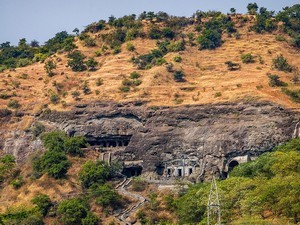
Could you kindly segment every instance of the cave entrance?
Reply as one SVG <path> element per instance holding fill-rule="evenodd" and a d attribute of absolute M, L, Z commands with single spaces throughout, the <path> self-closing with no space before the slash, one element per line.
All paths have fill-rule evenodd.
<path fill-rule="evenodd" d="M 233 170 L 233 168 L 239 165 L 239 163 L 235 160 L 234 160 L 230 162 L 228 166 L 228 173 Z"/>
<path fill-rule="evenodd" d="M 189 168 L 189 175 L 191 175 L 193 171 L 193 169 L 191 168 Z"/>
<path fill-rule="evenodd" d="M 129 135 L 110 135 L 112 136 L 101 137 L 87 136 L 86 138 L 88 143 L 92 146 L 98 146 L 106 148 L 107 148 L 125 147 L 129 145 L 131 137 L 133 136 Z"/>
<path fill-rule="evenodd" d="M 131 177 L 140 176 L 142 173 L 142 167 L 138 165 L 134 165 L 136 166 L 132 166 L 123 168 L 122 174 L 126 176 L 127 177 Z"/>
<path fill-rule="evenodd" d="M 164 173 L 165 167 L 163 165 L 160 165 L 156 166 L 156 171 L 158 175 L 162 176 Z"/>
<path fill-rule="evenodd" d="M 182 169 L 178 169 L 178 176 L 181 177 L 182 175 Z"/>

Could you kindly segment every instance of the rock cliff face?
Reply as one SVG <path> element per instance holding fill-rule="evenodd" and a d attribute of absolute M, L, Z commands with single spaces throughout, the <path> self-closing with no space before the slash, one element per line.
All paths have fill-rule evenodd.
<path fill-rule="evenodd" d="M 142 171 L 143 175 L 152 179 L 161 176 L 184 176 L 196 179 L 204 179 L 214 174 L 226 177 L 226 172 L 239 163 L 250 160 L 298 134 L 297 116 L 291 112 L 271 103 L 243 103 L 173 107 L 175 108 L 159 107 L 148 108 L 138 103 L 117 104 L 107 103 L 94 103 L 87 106 L 81 105 L 69 112 L 52 112 L 42 115 L 39 120 L 54 127 L 65 131 L 71 135 L 84 135 L 91 144 L 104 154 L 109 152 L 109 158 L 121 161 L 130 170 L 125 173 L 138 174 Z"/>

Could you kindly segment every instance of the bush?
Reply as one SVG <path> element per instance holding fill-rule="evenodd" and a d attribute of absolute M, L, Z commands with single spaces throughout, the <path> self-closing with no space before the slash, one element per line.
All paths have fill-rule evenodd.
<path fill-rule="evenodd" d="M 94 214 L 90 212 L 89 211 L 86 217 L 82 219 L 82 225 L 97 225 L 99 224 L 99 220 L 97 216 Z"/>
<path fill-rule="evenodd" d="M 182 57 L 178 55 L 176 56 L 172 59 L 176 62 L 181 62 L 182 61 Z"/>
<path fill-rule="evenodd" d="M 183 71 L 177 71 L 179 70 L 176 71 L 173 73 L 174 79 L 176 82 L 181 82 L 185 81 L 184 76 L 185 78 L 185 75 Z"/>
<path fill-rule="evenodd" d="M 164 27 L 166 28 L 163 28 L 161 34 L 162 32 L 162 36 L 166 38 L 173 39 L 175 36 L 175 32 L 171 29 L 173 28 L 168 27 Z"/>
<path fill-rule="evenodd" d="M 88 213 L 88 208 L 87 204 L 84 203 L 83 200 L 76 198 L 72 198 L 74 199 L 63 200 L 59 205 L 57 211 L 59 217 L 61 222 L 66 225 L 80 225 L 82 224 L 82 220 L 87 217 Z"/>
<path fill-rule="evenodd" d="M 110 177 L 111 171 L 110 167 L 105 163 L 102 161 L 98 161 L 94 162 L 90 161 L 87 161 L 87 162 L 83 164 L 82 168 L 79 173 L 79 179 L 83 188 L 90 188 L 92 185 L 97 184 L 104 184 L 106 180 Z"/>
<path fill-rule="evenodd" d="M 97 78 L 96 82 L 96 86 L 101 86 L 103 83 L 103 79 L 101 78 Z"/>
<path fill-rule="evenodd" d="M 232 62 L 233 61 L 227 61 L 224 63 L 228 66 L 228 70 L 233 71 L 241 69 L 240 68 L 240 64 Z"/>
<path fill-rule="evenodd" d="M 78 50 L 68 54 L 68 58 L 69 58 L 68 62 L 68 66 L 70 66 L 72 70 L 76 72 L 81 71 L 83 71 L 87 69 L 86 65 L 84 64 L 84 60 L 86 57 Z"/>
<path fill-rule="evenodd" d="M 51 200 L 48 195 L 42 194 L 40 194 L 36 196 L 31 200 L 32 203 L 36 205 L 36 206 L 43 216 L 46 216 L 48 213 L 50 209 L 53 205 L 51 201 Z"/>
<path fill-rule="evenodd" d="M 135 51 L 135 49 L 134 45 L 130 42 L 128 44 L 127 42 L 126 49 L 129 51 Z"/>
<path fill-rule="evenodd" d="M 10 108 L 17 109 L 21 107 L 20 103 L 16 100 L 11 100 L 9 101 L 7 106 Z"/>
<path fill-rule="evenodd" d="M 185 49 L 185 42 L 183 41 L 175 41 L 177 42 L 172 42 L 168 45 L 167 45 L 166 49 L 167 47 L 168 52 L 175 52 L 184 51 Z"/>
<path fill-rule="evenodd" d="M 109 185 L 108 184 L 104 184 L 102 185 L 95 185 L 91 186 L 91 190 L 93 198 L 96 198 L 96 204 L 97 204 L 103 207 L 111 206 L 112 207 L 117 208 L 118 200 L 120 199 L 120 195 Z"/>
<path fill-rule="evenodd" d="M 300 35 L 299 35 L 295 37 L 292 41 L 293 46 L 294 46 L 298 48 L 300 48 Z"/>
<path fill-rule="evenodd" d="M 49 77 L 52 77 L 54 74 L 53 70 L 56 69 L 56 64 L 53 60 L 49 60 L 45 63 L 44 68 L 46 72 Z"/>
<path fill-rule="evenodd" d="M 245 54 L 241 56 L 242 62 L 247 64 L 252 63 L 254 63 L 255 62 L 254 57 L 252 54 L 248 53 L 246 54 Z"/>
<path fill-rule="evenodd" d="M 285 88 L 283 88 L 282 91 L 284 93 L 290 97 L 292 101 L 297 102 L 295 103 L 300 103 L 300 90 L 292 90 Z"/>
<path fill-rule="evenodd" d="M 23 177 L 21 176 L 19 176 L 11 182 L 11 186 L 12 185 L 14 189 L 18 189 L 22 186 L 23 186 L 25 182 L 24 181 Z"/>
<path fill-rule="evenodd" d="M 122 86 L 118 89 L 122 92 L 129 92 L 130 91 L 130 87 L 128 86 Z"/>
<path fill-rule="evenodd" d="M 221 46 L 222 42 L 221 38 L 221 34 L 219 31 L 212 29 L 205 29 L 202 35 L 198 37 L 199 49 L 214 49 L 220 46 Z"/>
<path fill-rule="evenodd" d="M 85 63 L 86 65 L 89 69 L 89 71 L 95 71 L 97 66 L 98 66 L 98 62 L 96 61 L 95 60 L 93 57 L 89 58 Z"/>
<path fill-rule="evenodd" d="M 84 154 L 83 150 L 81 148 L 85 147 L 87 144 L 86 139 L 84 137 L 80 136 L 76 137 L 71 137 L 66 139 L 64 143 L 65 152 L 74 156 L 83 156 Z"/>
<path fill-rule="evenodd" d="M 60 100 L 60 98 L 56 93 L 52 93 L 50 96 L 50 102 L 54 104 L 58 104 Z"/>
<path fill-rule="evenodd" d="M 42 123 L 36 122 L 38 123 L 35 123 L 33 127 L 31 129 L 32 134 L 36 137 L 37 137 L 45 131 L 45 127 Z"/>
<path fill-rule="evenodd" d="M 269 79 L 269 85 L 272 87 L 287 86 L 288 84 L 280 80 L 280 77 L 277 75 L 268 75 Z"/>
<path fill-rule="evenodd" d="M 140 77 L 141 77 L 141 73 L 140 75 L 139 73 L 135 71 L 131 73 L 130 76 L 131 79 L 136 79 Z"/>
<path fill-rule="evenodd" d="M 76 100 L 79 100 L 80 92 L 78 91 L 74 91 L 71 93 L 72 97 Z"/>
<path fill-rule="evenodd" d="M 142 81 L 138 79 L 134 79 L 132 83 L 134 86 L 139 86 L 142 82 Z"/>
<path fill-rule="evenodd" d="M 34 160 L 33 161 L 33 167 L 36 172 L 41 173 L 46 173 L 50 176 L 56 179 L 63 178 L 66 174 L 71 165 L 65 153 L 63 152 L 50 151 L 46 151 L 41 157 Z"/>
<path fill-rule="evenodd" d="M 162 33 L 161 32 L 158 28 L 154 27 L 153 27 L 151 28 L 150 29 L 148 35 L 149 38 L 152 39 L 160 39 L 162 37 Z"/>
<path fill-rule="evenodd" d="M 273 64 L 274 68 L 278 69 L 278 70 L 286 72 L 292 72 L 292 66 L 288 63 L 286 58 L 282 55 L 281 55 L 277 56 L 277 57 L 273 59 Z"/>
<path fill-rule="evenodd" d="M 96 40 L 95 39 L 88 36 L 83 39 L 84 43 L 85 46 L 92 47 L 96 46 Z"/>

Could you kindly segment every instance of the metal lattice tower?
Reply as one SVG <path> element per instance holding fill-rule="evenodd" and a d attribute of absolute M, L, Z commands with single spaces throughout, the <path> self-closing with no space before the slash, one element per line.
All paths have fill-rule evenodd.
<path fill-rule="evenodd" d="M 208 203 L 207 206 L 207 224 L 210 225 L 221 225 L 221 215 L 220 204 L 219 200 L 218 191 L 215 179 L 215 177 L 213 177 L 212 181 L 211 186 Z"/>

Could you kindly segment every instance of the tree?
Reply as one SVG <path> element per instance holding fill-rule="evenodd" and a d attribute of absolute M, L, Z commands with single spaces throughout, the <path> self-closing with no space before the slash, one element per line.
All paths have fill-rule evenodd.
<path fill-rule="evenodd" d="M 257 3 L 250 3 L 247 5 L 248 13 L 252 15 L 256 14 L 256 13 L 258 9 L 258 7 Z"/>
<path fill-rule="evenodd" d="M 200 46 L 199 48 L 202 49 L 214 49 L 220 46 L 221 46 L 222 42 L 221 37 L 221 33 L 214 29 L 206 29 L 202 32 L 204 33 L 198 38 L 198 42 Z"/>
<path fill-rule="evenodd" d="M 31 200 L 32 203 L 36 205 L 38 209 L 44 217 L 45 216 L 48 214 L 48 213 L 53 204 L 52 204 L 51 200 L 48 195 L 42 194 L 40 194 L 36 196 Z"/>
<path fill-rule="evenodd" d="M 90 58 L 88 58 L 90 59 L 86 61 L 86 64 L 89 69 L 89 71 L 95 71 L 97 66 L 98 66 L 99 63 L 92 57 Z"/>
<path fill-rule="evenodd" d="M 82 219 L 86 218 L 88 213 L 88 207 L 83 201 L 83 200 L 76 198 L 72 198 L 74 199 L 63 200 L 59 205 L 57 211 L 58 214 L 61 222 L 65 225 L 81 225 L 82 223 Z"/>
<path fill-rule="evenodd" d="M 82 156 L 84 155 L 84 153 L 81 148 L 86 146 L 87 143 L 85 138 L 80 136 L 76 137 L 71 137 L 66 139 L 64 144 L 66 153 L 73 155 L 77 155 Z"/>
<path fill-rule="evenodd" d="M 94 162 L 90 161 L 87 161 L 82 167 L 81 171 L 79 173 L 79 179 L 81 183 L 81 184 L 84 188 L 88 188 L 92 186 L 94 184 L 102 184 L 110 177 L 111 171 L 109 166 L 102 161 L 98 161 Z"/>
<path fill-rule="evenodd" d="M 52 71 L 55 69 L 56 69 L 56 64 L 51 58 L 50 60 L 46 61 L 44 67 L 45 70 L 48 76 L 51 77 L 56 74 Z"/>
<path fill-rule="evenodd" d="M 78 37 L 79 31 L 79 30 L 80 29 L 76 28 L 71 32 L 74 32 Z"/>
<path fill-rule="evenodd" d="M 62 152 L 64 151 L 64 147 L 65 141 L 67 137 L 67 136 L 64 132 L 60 131 L 54 131 L 47 133 L 43 134 L 41 138 L 43 142 L 43 144 L 48 150 L 53 151 Z"/>
<path fill-rule="evenodd" d="M 96 203 L 104 207 L 111 206 L 116 206 L 120 197 L 118 193 L 110 186 L 108 184 L 105 184 L 101 185 L 95 185 L 91 186 L 92 194 L 93 197 L 96 197 Z"/>
<path fill-rule="evenodd" d="M 236 13 L 236 9 L 234 8 L 230 8 L 230 13 L 233 15 L 237 14 Z"/>
<path fill-rule="evenodd" d="M 39 47 L 39 42 L 36 40 L 32 40 L 30 44 L 31 47 Z"/>
<path fill-rule="evenodd" d="M 84 64 L 84 60 L 86 57 L 80 51 L 76 50 L 76 51 L 69 53 L 68 56 L 69 60 L 68 61 L 68 66 L 70 66 L 72 70 L 76 72 L 81 71 L 83 71 L 87 69 L 86 65 Z"/>
<path fill-rule="evenodd" d="M 89 211 L 86 217 L 82 219 L 82 225 L 97 225 L 99 224 L 99 220 L 97 216 L 94 214 L 90 212 Z"/>
<path fill-rule="evenodd" d="M 174 76 L 174 80 L 178 82 L 183 82 L 184 80 L 184 76 L 185 76 L 184 72 L 180 70 L 181 71 L 176 70 L 173 75 Z"/>
<path fill-rule="evenodd" d="M 65 153 L 63 152 L 50 151 L 46 151 L 41 157 L 33 161 L 33 166 L 36 171 L 37 169 L 37 172 L 46 173 L 50 176 L 56 179 L 61 178 L 63 178 L 66 174 L 71 165 Z"/>

